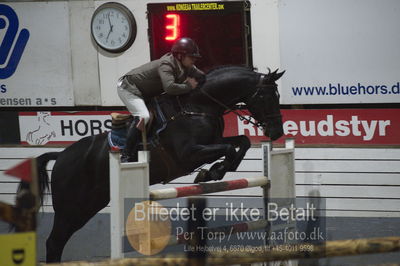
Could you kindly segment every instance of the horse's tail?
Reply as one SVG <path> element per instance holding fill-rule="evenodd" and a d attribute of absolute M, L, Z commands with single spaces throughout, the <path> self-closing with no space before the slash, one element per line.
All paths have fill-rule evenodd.
<path fill-rule="evenodd" d="M 49 152 L 43 154 L 36 158 L 37 170 L 38 175 L 38 179 L 39 195 L 41 205 L 43 202 L 44 193 L 46 189 L 49 190 L 49 177 L 46 170 L 46 167 L 49 161 L 53 160 L 57 160 L 58 156 L 59 156 L 60 152 Z M 28 183 L 21 181 L 18 188 L 18 192 L 17 193 L 24 189 L 28 188 Z"/>
<path fill-rule="evenodd" d="M 43 203 L 43 196 L 46 189 L 48 190 L 50 189 L 49 184 L 49 178 L 48 174 L 46 170 L 46 167 L 49 161 L 53 160 L 57 160 L 58 156 L 59 156 L 60 152 L 49 152 L 43 154 L 38 157 L 37 158 L 38 181 L 39 187 L 39 192 L 40 202 Z"/>

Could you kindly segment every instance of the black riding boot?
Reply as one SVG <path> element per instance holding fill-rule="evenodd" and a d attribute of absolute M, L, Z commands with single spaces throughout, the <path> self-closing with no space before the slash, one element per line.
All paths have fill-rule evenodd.
<path fill-rule="evenodd" d="M 121 162 L 137 162 L 138 160 L 138 148 L 140 139 L 140 135 L 141 133 L 139 129 L 138 130 L 137 125 L 140 120 L 138 117 L 135 117 L 128 129 L 126 140 L 125 148 L 122 150 L 121 157 Z"/>

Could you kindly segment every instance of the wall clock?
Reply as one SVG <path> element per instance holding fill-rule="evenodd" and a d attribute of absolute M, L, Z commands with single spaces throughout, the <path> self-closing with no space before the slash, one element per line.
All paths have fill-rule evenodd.
<path fill-rule="evenodd" d="M 99 47 L 111 53 L 120 53 L 128 49 L 132 44 L 136 38 L 137 28 L 136 22 L 133 15 L 127 7 L 119 3 L 113 2 L 109 2 L 104 4 L 103 4 L 96 9 L 92 17 L 91 24 L 91 33 L 94 40 Z"/>

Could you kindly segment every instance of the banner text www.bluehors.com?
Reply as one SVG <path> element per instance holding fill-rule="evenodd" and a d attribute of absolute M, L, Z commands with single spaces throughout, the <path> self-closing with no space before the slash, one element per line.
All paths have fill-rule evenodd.
<path fill-rule="evenodd" d="M 400 95 L 400 81 L 392 85 L 364 85 L 358 82 L 357 85 L 344 85 L 340 83 L 330 83 L 326 86 L 300 86 L 292 87 L 292 96 L 333 96 L 344 95 L 348 96 L 365 95 L 389 95 L 393 94 L 396 95 Z"/>

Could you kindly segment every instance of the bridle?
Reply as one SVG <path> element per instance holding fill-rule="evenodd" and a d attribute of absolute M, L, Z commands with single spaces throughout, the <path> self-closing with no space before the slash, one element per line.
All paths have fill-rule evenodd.
<path fill-rule="evenodd" d="M 258 97 L 258 95 L 262 88 L 273 87 L 274 87 L 274 91 L 277 95 L 278 99 L 280 97 L 279 93 L 276 87 L 277 86 L 271 85 L 267 85 L 263 84 L 262 86 L 258 86 L 256 87 L 257 89 L 255 93 L 250 97 L 249 98 L 249 102 L 251 102 L 254 98 Z M 273 113 L 275 114 L 270 114 L 264 116 L 268 119 L 280 118 L 283 116 L 279 113 Z"/>
<path fill-rule="evenodd" d="M 265 126 L 265 122 L 254 122 L 252 121 L 256 119 L 251 115 L 248 118 L 240 114 L 237 110 L 247 109 L 241 106 L 244 106 L 242 105 L 235 105 L 235 108 L 231 108 L 227 105 L 215 98 L 207 92 L 202 88 L 200 88 L 200 92 L 202 93 L 217 104 L 222 107 L 226 110 L 224 114 L 224 115 L 232 112 L 233 113 L 238 116 L 241 121 L 245 121 L 259 128 L 264 129 L 266 125 Z M 263 79 L 264 79 L 265 75 L 262 74 L 256 87 L 257 90 L 254 92 L 252 96 L 250 96 L 248 101 L 250 102 L 257 97 L 261 90 L 261 89 L 273 86 L 274 90 L 278 97 L 279 97 L 279 93 L 274 85 L 267 85 L 262 83 Z M 270 114 L 265 116 L 265 118 L 269 119 L 282 118 L 282 116 L 279 112 L 274 114 Z"/>

